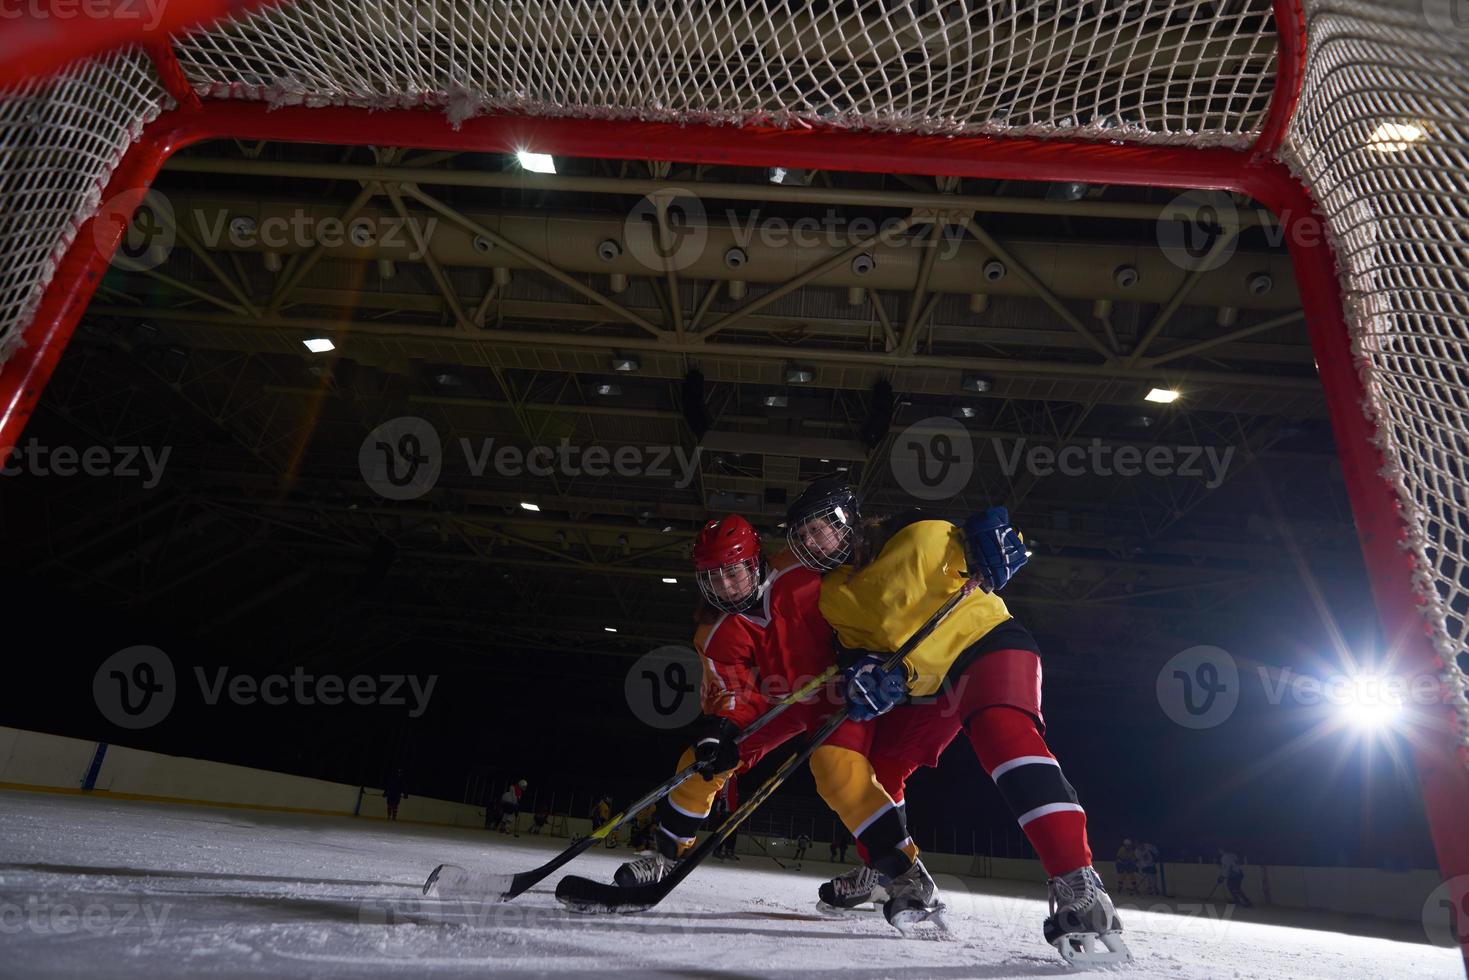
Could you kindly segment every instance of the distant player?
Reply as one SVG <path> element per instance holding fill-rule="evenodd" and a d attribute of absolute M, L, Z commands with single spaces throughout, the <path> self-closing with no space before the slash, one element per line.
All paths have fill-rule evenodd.
<path fill-rule="evenodd" d="M 797 838 L 795 847 L 794 858 L 797 869 L 799 871 L 807 849 L 811 846 L 811 840 L 808 834 L 803 833 Z"/>
<path fill-rule="evenodd" d="M 1221 849 L 1218 863 L 1223 872 L 1218 881 L 1225 883 L 1230 895 L 1231 903 L 1247 908 L 1252 907 L 1252 901 L 1243 893 L 1242 886 L 1244 875 L 1243 867 L 1238 857 L 1234 852 Z"/>
<path fill-rule="evenodd" d="M 833 711 L 839 695 L 836 685 L 793 706 L 740 745 L 735 740 L 742 728 L 761 715 L 774 700 L 787 694 L 834 664 L 830 630 L 818 611 L 821 578 L 785 551 L 767 562 L 754 529 L 743 517 L 732 515 L 706 523 L 694 546 L 695 579 L 704 601 L 697 619 L 695 646 L 704 663 L 704 716 L 678 766 L 698 765 L 704 778 L 687 780 L 659 803 L 656 853 L 621 866 L 614 878 L 622 886 L 649 884 L 668 874 L 691 848 L 720 788 L 732 774 L 752 768 L 765 754 L 795 736 L 819 728 Z M 914 865 L 918 852 L 908 835 L 902 811 L 878 783 L 866 755 L 874 727 L 849 721 L 841 725 L 812 755 L 809 762 L 819 794 L 866 847 L 874 866 L 895 877 Z"/>
<path fill-rule="evenodd" d="M 513 834 L 518 837 L 518 813 L 521 799 L 528 784 L 526 780 L 522 779 L 518 783 L 510 785 L 501 798 L 501 818 L 500 833 Z"/>
<path fill-rule="evenodd" d="M 1117 876 L 1117 887 L 1120 894 L 1126 894 L 1137 895 L 1139 891 L 1137 855 L 1133 840 L 1129 838 L 1125 838 L 1118 850 L 1115 859 L 1115 865 Z"/>
<path fill-rule="evenodd" d="M 404 791 L 404 771 L 400 768 L 390 775 L 386 783 L 384 794 L 388 821 L 396 821 L 399 807 L 402 800 L 407 797 Z"/>
<path fill-rule="evenodd" d="M 821 591 L 821 611 L 855 661 L 847 670 L 847 698 L 852 719 L 878 719 L 870 756 L 880 782 L 901 806 L 906 778 L 919 766 L 933 766 L 962 728 L 1050 875 L 1051 913 L 1044 922 L 1045 937 L 1070 961 L 1113 962 L 1129 958 L 1120 937 L 1121 923 L 1092 862 L 1084 812 L 1043 737 L 1040 658 L 1034 638 L 1011 615 L 997 593 L 1025 561 L 1024 546 L 1002 507 L 971 518 L 962 527 L 915 512 L 863 525 L 855 491 L 833 479 L 814 482 L 790 507 L 787 520 L 790 549 L 810 568 L 827 572 Z M 905 908 L 915 918 L 938 906 L 934 884 L 920 866 L 886 882 L 888 919 Z M 882 663 L 972 576 L 982 575 L 988 591 L 973 591 L 894 671 L 884 671 Z M 852 882 L 846 898 L 853 901 L 877 882 Z M 1108 947 L 1105 955 L 1094 950 L 1097 937 Z"/>

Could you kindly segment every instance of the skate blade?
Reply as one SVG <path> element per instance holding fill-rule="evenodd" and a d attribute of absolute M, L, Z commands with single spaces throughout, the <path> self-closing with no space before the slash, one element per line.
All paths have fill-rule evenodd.
<path fill-rule="evenodd" d="M 613 906 L 596 902 L 574 899 L 560 895 L 556 895 L 557 900 L 568 910 L 577 914 L 590 915 L 632 914 L 645 911 L 653 906 L 650 905 L 625 905 Z"/>
<path fill-rule="evenodd" d="M 830 905 L 819 900 L 816 904 L 816 909 L 823 914 L 835 918 L 857 918 L 869 916 L 881 910 L 880 904 L 870 902 L 848 907 Z"/>
<path fill-rule="evenodd" d="M 905 939 L 936 941 L 952 941 L 955 937 L 949 928 L 943 914 L 946 908 L 943 904 L 930 908 L 912 908 L 893 913 L 889 921 Z"/>
<path fill-rule="evenodd" d="M 1088 933 L 1076 933 L 1064 935 L 1056 940 L 1055 945 L 1062 958 L 1074 969 L 1087 969 L 1127 964 L 1133 961 L 1132 954 L 1122 939 L 1120 932 L 1113 931 L 1099 935 Z"/>

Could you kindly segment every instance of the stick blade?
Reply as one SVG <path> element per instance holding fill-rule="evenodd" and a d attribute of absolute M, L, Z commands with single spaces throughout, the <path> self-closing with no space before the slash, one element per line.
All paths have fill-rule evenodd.
<path fill-rule="evenodd" d="M 500 902 L 509 901 L 525 889 L 516 887 L 518 875 L 495 874 L 472 871 L 461 866 L 452 864 L 441 864 L 432 871 L 423 885 L 423 895 L 432 897 L 455 900 L 464 899 L 479 901 Z"/>
<path fill-rule="evenodd" d="M 558 881 L 555 896 L 569 910 L 585 914 L 628 913 L 644 911 L 653 907 L 666 895 L 668 889 L 660 887 L 664 882 L 625 887 L 601 882 L 574 875 L 569 875 Z"/>

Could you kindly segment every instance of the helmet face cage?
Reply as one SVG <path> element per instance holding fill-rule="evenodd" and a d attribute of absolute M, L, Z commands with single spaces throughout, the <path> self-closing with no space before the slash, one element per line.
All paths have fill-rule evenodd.
<path fill-rule="evenodd" d="M 822 572 L 834 570 L 849 561 L 853 553 L 857 530 L 855 523 L 856 515 L 851 507 L 835 504 L 790 522 L 787 531 L 788 547 L 801 563 L 808 568 Z"/>
<path fill-rule="evenodd" d="M 752 607 L 760 596 L 761 580 L 761 564 L 758 557 L 747 557 L 731 563 L 695 570 L 696 583 L 705 600 L 712 606 L 724 612 L 736 613 L 745 611 Z M 748 583 L 745 587 L 738 584 L 742 579 Z M 740 570 L 748 570 L 747 575 Z"/>

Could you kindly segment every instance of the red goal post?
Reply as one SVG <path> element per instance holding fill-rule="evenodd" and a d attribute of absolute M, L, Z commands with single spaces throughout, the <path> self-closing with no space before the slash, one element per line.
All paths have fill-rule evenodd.
<path fill-rule="evenodd" d="M 769 27 L 781 3 L 649 4 L 424 0 L 363 4 L 302 0 L 192 35 L 113 52 L 0 92 L 0 133 L 26 126 L 49 133 L 69 134 L 79 102 L 118 130 L 78 152 L 80 179 L 45 192 L 63 218 L 41 232 L 22 227 L 11 239 L 24 246 L 0 261 L 0 296 L 15 316 L 1 320 L 0 453 L 13 446 L 119 242 L 127 216 L 97 208 L 149 183 L 173 151 L 212 138 L 366 144 L 499 153 L 529 147 L 555 155 L 640 160 L 650 155 L 681 162 L 1206 189 L 1245 193 L 1273 212 L 1284 229 L 1376 603 L 1399 670 L 1437 675 L 1446 694 L 1441 704 L 1412 707 L 1411 743 L 1439 863 L 1469 935 L 1469 715 L 1463 664 L 1469 608 L 1469 472 L 1469 275 L 1461 248 L 1469 233 L 1469 103 L 1460 76 L 1469 52 L 1469 25 L 1451 0 L 1427 0 L 1411 9 L 1385 0 L 1102 0 L 1065 15 L 1020 4 L 856 2 Z M 21 220 L 3 198 L 48 179 L 15 155 L 0 158 L 0 234 Z M 631 26 L 639 10 L 663 17 Z"/>

